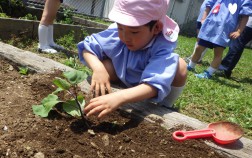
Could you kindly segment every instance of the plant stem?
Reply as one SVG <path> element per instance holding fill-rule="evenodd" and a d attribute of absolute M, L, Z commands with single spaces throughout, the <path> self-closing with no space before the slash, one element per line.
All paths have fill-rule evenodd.
<path fill-rule="evenodd" d="M 77 95 L 74 95 L 71 91 L 67 90 L 68 91 L 70 95 L 72 95 L 73 98 L 74 96 L 75 101 L 79 108 L 81 115 L 82 119 L 88 128 L 90 128 L 90 126 L 87 122 L 87 118 L 85 117 L 81 108 L 81 104 L 79 102 L 77 98 Z"/>
<path fill-rule="evenodd" d="M 87 118 L 85 117 L 81 108 L 81 106 L 77 98 L 77 96 L 75 96 L 75 100 L 79 108 L 81 115 L 82 119 L 88 128 L 90 128 L 89 124 L 86 122 Z"/>

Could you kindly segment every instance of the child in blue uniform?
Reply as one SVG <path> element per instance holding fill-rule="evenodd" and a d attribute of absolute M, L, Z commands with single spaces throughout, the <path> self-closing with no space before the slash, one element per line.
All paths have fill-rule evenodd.
<path fill-rule="evenodd" d="M 79 55 L 81 62 L 90 67 L 93 71 L 91 83 L 91 90 L 95 91 L 96 97 L 91 100 L 89 105 L 85 107 L 84 111 L 88 117 L 94 114 L 98 115 L 98 118 L 102 117 L 113 111 L 124 104 L 148 99 L 154 102 L 161 103 L 166 106 L 171 106 L 180 95 L 184 87 L 186 79 L 186 63 L 178 55 L 174 53 L 179 30 L 178 25 L 166 15 L 168 7 L 169 0 L 116 0 L 112 9 L 109 15 L 110 19 L 117 23 L 112 25 L 108 29 L 99 33 L 86 37 L 85 40 L 78 44 Z M 115 92 L 111 93 L 110 81 L 119 81 L 124 83 L 128 88 Z M 107 90 L 110 94 L 105 94 Z"/>
<path fill-rule="evenodd" d="M 218 68 L 221 62 L 224 49 L 229 45 L 230 40 L 238 38 L 245 27 L 249 15 L 252 15 L 252 0 L 209 0 L 206 4 L 206 9 L 204 13 L 202 23 L 203 23 L 198 36 L 199 40 L 198 45 L 194 54 L 192 58 L 187 67 L 188 70 L 194 70 L 195 66 L 201 55 L 201 54 L 205 48 L 209 48 L 214 49 L 214 58 L 209 68 L 200 74 L 196 74 L 196 77 L 201 78 L 207 78 L 207 79 L 211 78 L 214 73 Z"/>
<path fill-rule="evenodd" d="M 206 2 L 209 0 L 204 0 L 200 8 L 200 10 L 197 20 L 197 24 L 196 28 L 197 26 L 196 30 L 197 36 L 198 36 L 200 29 L 202 25 L 201 20 L 203 16 L 204 12 L 206 8 Z M 207 49 L 205 49 L 202 53 L 200 58 L 197 63 L 201 63 L 202 61 L 202 59 L 207 51 Z M 193 53 L 187 60 L 190 60 L 192 57 L 195 51 L 198 44 L 198 40 L 199 40 L 197 37 L 197 43 L 196 41 Z"/>
<path fill-rule="evenodd" d="M 224 58 L 223 59 L 219 68 L 219 70 L 223 70 L 225 77 L 230 78 L 232 73 L 232 71 L 236 66 L 240 59 L 244 49 L 247 43 L 249 43 L 252 39 L 252 16 L 250 16 L 246 26 L 244 30 L 240 36 L 235 40 L 232 41 L 229 48 L 228 52 Z"/>

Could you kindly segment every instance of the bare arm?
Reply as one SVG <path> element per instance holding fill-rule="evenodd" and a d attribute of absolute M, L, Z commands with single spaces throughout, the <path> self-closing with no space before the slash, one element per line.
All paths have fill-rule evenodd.
<path fill-rule="evenodd" d="M 205 11 L 204 11 L 201 21 L 202 25 L 203 24 L 211 9 L 210 7 L 206 7 Z"/>
<path fill-rule="evenodd" d="M 248 20 L 249 16 L 245 15 L 242 15 L 241 20 L 240 18 L 239 24 L 235 32 L 230 33 L 230 38 L 233 39 L 234 39 L 238 38 L 245 28 Z"/>
<path fill-rule="evenodd" d="M 151 98 L 157 96 L 157 92 L 158 93 L 156 88 L 147 84 L 143 83 L 135 87 L 130 88 L 121 90 L 116 92 L 101 96 L 95 98 L 90 101 L 90 103 L 84 110 L 87 116 L 94 115 L 94 114 L 98 115 L 98 118 L 104 117 L 106 115 L 117 109 L 119 107 L 123 105 L 123 104 L 140 101 Z"/>
<path fill-rule="evenodd" d="M 110 94 L 111 90 L 109 75 L 106 69 L 101 61 L 94 55 L 88 52 L 83 51 L 83 56 L 85 60 L 88 65 L 92 70 L 93 72 L 91 84 L 91 91 L 95 90 L 95 94 L 97 98 L 101 92 L 101 95 L 105 95 L 106 91 L 107 90 Z"/>
<path fill-rule="evenodd" d="M 148 84 L 144 83 L 141 84 L 135 87 L 122 90 L 118 92 L 122 97 L 123 103 L 128 103 L 141 101 L 147 99 L 149 99 L 153 97 L 157 96 L 157 89 L 154 87 Z"/>
<path fill-rule="evenodd" d="M 157 96 L 157 89 L 149 84 L 143 83 L 137 86 L 130 88 L 125 89 L 112 93 L 106 94 L 105 96 L 105 90 L 106 88 L 111 89 L 109 80 L 110 82 L 109 74 L 101 61 L 94 55 L 89 52 L 83 52 L 83 56 L 87 64 L 93 71 L 92 79 L 91 84 L 91 89 L 94 89 L 96 94 L 95 98 L 91 99 L 89 104 L 85 107 L 84 111 L 86 114 L 88 116 L 96 114 L 100 118 L 108 114 L 124 104 L 134 102 L 140 101 L 151 98 L 155 96 Z M 101 89 L 101 96 L 99 96 L 99 93 Z"/>

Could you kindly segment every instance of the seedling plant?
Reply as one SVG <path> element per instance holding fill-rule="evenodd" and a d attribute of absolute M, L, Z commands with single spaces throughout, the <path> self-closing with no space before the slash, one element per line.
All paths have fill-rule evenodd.
<path fill-rule="evenodd" d="M 57 78 L 53 80 L 54 85 L 56 85 L 57 89 L 42 100 L 40 105 L 33 105 L 32 107 L 34 114 L 35 114 L 42 117 L 48 117 L 50 111 L 58 104 L 58 105 L 62 105 L 62 109 L 67 113 L 72 116 L 76 117 L 80 117 L 81 116 L 83 120 L 86 120 L 84 115 L 82 111 L 85 106 L 86 102 L 85 100 L 85 96 L 83 93 L 79 93 L 77 92 L 78 86 L 78 84 L 85 80 L 88 76 L 87 72 L 76 70 L 72 70 L 74 71 L 69 71 L 63 72 L 62 78 L 58 77 Z M 65 92 L 69 94 L 69 99 L 65 101 L 61 100 L 60 100 L 58 96 L 60 92 Z"/>
<path fill-rule="evenodd" d="M 18 67 L 19 71 L 20 74 L 23 75 L 28 75 L 29 69 L 28 67 Z"/>

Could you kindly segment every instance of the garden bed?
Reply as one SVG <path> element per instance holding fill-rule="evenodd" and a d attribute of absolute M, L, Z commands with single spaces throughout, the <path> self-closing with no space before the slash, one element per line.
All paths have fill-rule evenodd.
<path fill-rule="evenodd" d="M 32 74 L 25 76 L 21 75 L 17 70 L 17 65 L 9 62 L 0 56 L 0 81 L 1 85 L 0 100 L 1 132 L 0 157 L 58 157 L 71 158 L 86 157 L 90 158 L 95 157 L 183 157 L 207 157 L 220 158 L 225 156 L 218 153 L 208 146 L 201 140 L 192 140 L 181 143 L 173 140 L 171 134 L 176 129 L 167 130 L 163 128 L 157 123 L 150 123 L 132 114 L 119 110 L 102 120 L 98 120 L 94 118 L 90 118 L 89 120 L 93 133 L 88 132 L 88 129 L 82 120 L 71 117 L 63 113 L 56 111 L 52 111 L 48 118 L 41 118 L 33 114 L 31 106 L 34 104 L 39 104 L 42 99 L 56 89 L 52 84 L 54 77 L 62 75 L 60 73 L 46 74 Z"/>
<path fill-rule="evenodd" d="M 20 157 L 31 157 L 39 154 L 51 157 L 150 157 L 223 157 L 223 155 L 219 155 L 213 148 L 205 144 L 204 140 L 191 140 L 180 143 L 173 140 L 171 136 L 172 132 L 177 128 L 176 124 L 182 128 L 184 124 L 193 128 L 202 128 L 205 124 L 193 119 L 168 110 L 164 108 L 154 107 L 148 104 L 144 105 L 142 104 L 134 107 L 134 105 L 124 106 L 124 110 L 133 109 L 131 114 L 119 111 L 100 121 L 93 118 L 90 119 L 95 135 L 88 133 L 84 124 L 78 119 L 72 118 L 57 112 L 51 113 L 49 118 L 40 118 L 35 116 L 32 112 L 31 106 L 38 103 L 48 94 L 52 92 L 52 79 L 55 75 L 38 74 L 22 76 L 15 70 L 16 66 L 10 66 L 6 59 L 1 58 L 0 64 L 1 76 L 0 84 L 1 86 L 0 99 L 1 111 L 0 113 L 1 119 L 0 123 L 2 127 L 1 134 L 1 139 L 0 154 L 3 158 L 6 154 L 10 157 L 17 155 Z M 4 56 L 18 64 L 25 65 L 37 72 L 51 72 L 53 67 L 63 70 L 71 70 L 69 68 L 46 58 L 40 57 L 30 52 L 21 50 L 6 44 L 0 43 L 0 55 Z M 251 141 L 245 138 L 241 138 L 238 142 L 229 146 L 221 147 L 209 141 L 206 142 L 221 152 L 233 157 L 249 157 L 251 149 Z M 161 127 L 159 123 L 152 123 L 144 121 L 143 118 L 148 119 L 150 115 L 155 115 L 158 121 L 166 128 Z M 140 117 L 135 117 L 133 113 Z"/>

